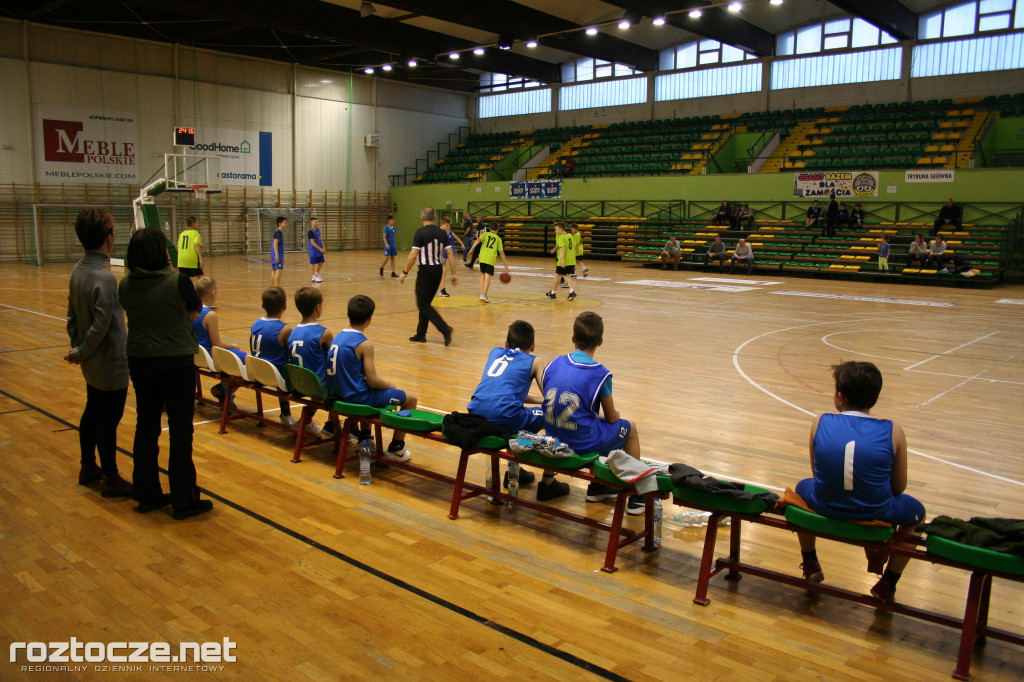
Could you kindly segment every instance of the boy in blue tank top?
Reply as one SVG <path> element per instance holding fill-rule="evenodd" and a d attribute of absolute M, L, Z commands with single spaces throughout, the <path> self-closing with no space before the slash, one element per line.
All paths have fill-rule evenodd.
<path fill-rule="evenodd" d="M 384 380 L 377 375 L 374 360 L 374 346 L 364 333 L 372 321 L 375 305 L 372 299 L 363 295 L 356 295 L 349 300 L 347 310 L 350 325 L 336 335 L 328 350 L 327 380 L 325 384 L 329 394 L 342 401 L 382 408 L 395 404 L 405 410 L 415 408 L 417 404 L 416 396 L 396 388 L 394 384 Z M 385 459 L 400 462 L 409 461 L 411 454 L 405 447 L 403 431 L 395 430 L 392 441 L 383 455 Z M 364 422 L 356 436 L 359 441 L 369 437 L 370 429 Z"/>
<path fill-rule="evenodd" d="M 288 362 L 310 370 L 317 374 L 326 386 L 327 382 L 326 368 L 327 350 L 333 340 L 333 333 L 318 323 L 323 311 L 323 298 L 319 290 L 312 287 L 301 287 L 294 296 L 296 307 L 302 316 L 302 321 L 295 326 L 288 338 Z"/>
<path fill-rule="evenodd" d="M 217 296 L 217 282 L 211 278 L 203 276 L 196 282 L 196 291 L 203 304 L 199 317 L 191 322 L 197 343 L 212 355 L 213 346 L 225 348 L 236 354 L 244 364 L 246 353 L 236 344 L 223 344 L 219 332 L 219 319 L 217 313 L 213 310 L 216 306 Z M 223 403 L 226 392 L 226 386 L 222 383 L 211 387 L 211 392 L 218 401 Z"/>
<path fill-rule="evenodd" d="M 597 452 L 603 454 L 620 449 L 638 459 L 641 455 L 638 432 L 634 424 L 620 417 L 612 398 L 612 373 L 592 358 L 603 341 L 603 318 L 590 310 L 577 316 L 573 328 L 573 342 L 576 349 L 573 353 L 557 357 L 548 364 L 543 373 L 545 428 L 547 434 L 557 437 L 578 453 Z M 621 489 L 592 482 L 588 487 L 586 501 L 591 502 L 615 498 Z M 627 513 L 634 515 L 643 513 L 645 508 L 644 496 L 638 494 L 630 497 L 627 506 Z"/>
<path fill-rule="evenodd" d="M 521 430 L 539 433 L 545 426 L 542 408 L 527 408 L 524 403 L 540 404 L 543 400 L 542 367 L 540 360 L 533 355 L 535 344 L 535 331 L 530 323 L 518 319 L 509 326 L 505 346 L 492 348 L 480 381 L 467 407 L 469 413 L 485 417 L 488 421 L 514 435 Z M 571 491 L 568 483 L 555 481 L 554 474 L 545 472 L 537 490 L 537 500 L 546 501 L 567 495 Z M 535 480 L 535 474 L 524 469 L 520 474 L 520 484 L 528 484 Z M 539 395 L 530 395 L 530 387 L 535 383 L 539 390 Z M 508 486 L 508 476 L 506 472 L 503 485 Z"/>
<path fill-rule="evenodd" d="M 310 228 L 307 233 L 311 278 L 311 283 L 319 283 L 323 282 L 320 272 L 325 260 L 326 251 L 323 246 L 321 233 L 318 224 L 318 218 L 314 216 L 310 220 Z"/>
<path fill-rule="evenodd" d="M 266 315 L 256 320 L 251 327 L 250 342 L 250 353 L 255 357 L 268 361 L 276 367 L 283 377 L 288 359 L 287 341 L 294 327 L 285 323 L 281 318 L 287 307 L 286 293 L 282 287 L 269 287 L 262 293 L 262 306 Z M 279 402 L 280 406 L 280 421 L 285 425 L 294 427 L 298 420 L 291 415 L 288 398 L 281 398 Z M 320 433 L 318 428 L 311 421 L 306 430 L 313 435 Z M 316 434 L 311 433 L 315 428 Z"/>
<path fill-rule="evenodd" d="M 835 383 L 834 404 L 841 414 L 822 414 L 815 419 L 810 431 L 810 456 L 814 478 L 800 481 L 795 490 L 813 511 L 830 518 L 846 520 L 880 520 L 897 527 L 898 532 L 913 533 L 916 526 L 924 520 L 925 510 L 920 502 L 904 492 L 907 486 L 907 445 L 903 429 L 893 421 L 872 418 L 868 413 L 876 403 L 882 387 L 882 377 L 876 366 L 869 362 L 850 361 L 832 367 Z M 866 547 L 869 571 L 883 576 L 871 590 L 872 596 L 893 602 L 895 587 L 910 557 L 895 555 L 890 557 Z M 803 561 L 802 566 L 805 580 L 822 583 L 824 577 L 815 552 L 815 536 L 798 533 Z"/>

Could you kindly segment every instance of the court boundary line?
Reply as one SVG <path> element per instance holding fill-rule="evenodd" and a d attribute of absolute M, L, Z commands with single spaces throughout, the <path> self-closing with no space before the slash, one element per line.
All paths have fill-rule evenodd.
<path fill-rule="evenodd" d="M 496 622 L 473 611 L 409 583 L 339 551 L 210 490 L 201 486 L 196 486 L 207 496 L 269 527 L 370 575 L 433 604 L 501 634 L 604 679 L 620 682 L 630 682 L 628 678 L 547 644 L 522 632 Z M 0 394 L 68 428 L 66 430 L 79 430 L 78 426 L 0 388 Z M 134 455 L 121 446 L 116 446 L 119 452 L 134 460 Z M 167 470 L 158 466 L 159 471 L 166 476 Z"/>

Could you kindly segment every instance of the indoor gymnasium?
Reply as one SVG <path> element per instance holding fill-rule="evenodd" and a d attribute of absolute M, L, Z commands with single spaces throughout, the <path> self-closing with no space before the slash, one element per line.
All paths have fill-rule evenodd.
<path fill-rule="evenodd" d="M 182 2 L 77 0 L 0 6 L 0 679 L 1020 680 L 1024 676 L 1024 3 L 1021 0 L 744 0 L 743 2 Z M 524 367 L 516 411 L 526 398 L 550 438 L 501 433 L 466 414 L 508 366 Z M 355 371 L 383 404 L 346 398 L 335 389 Z M 264 353 L 263 329 L 291 328 L 279 338 L 281 364 Z M 604 368 L 583 390 L 562 390 L 565 378 Z M 619 432 L 592 448 L 572 444 L 612 424 Z M 877 491 L 895 511 L 858 514 Z M 96 371 L 96 347 L 118 350 Z"/>

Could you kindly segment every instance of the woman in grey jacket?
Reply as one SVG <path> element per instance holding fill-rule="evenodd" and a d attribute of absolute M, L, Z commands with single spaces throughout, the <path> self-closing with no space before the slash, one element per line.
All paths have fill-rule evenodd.
<path fill-rule="evenodd" d="M 133 478 L 134 498 L 139 501 L 138 512 L 145 513 L 171 503 L 175 519 L 184 519 L 212 510 L 212 501 L 200 499 L 192 453 L 195 373 L 192 359 L 198 348 L 190 322 L 198 317 L 202 304 L 188 276 L 178 273 L 171 267 L 164 235 L 158 228 L 145 228 L 135 233 L 129 244 L 126 259 L 127 274 L 119 283 L 119 296 L 128 320 L 127 353 L 129 369 L 136 396 L 137 422 L 134 443 L 135 468 Z M 168 417 L 170 443 L 168 462 L 170 496 L 162 492 L 158 471 L 160 420 L 165 407 Z"/>

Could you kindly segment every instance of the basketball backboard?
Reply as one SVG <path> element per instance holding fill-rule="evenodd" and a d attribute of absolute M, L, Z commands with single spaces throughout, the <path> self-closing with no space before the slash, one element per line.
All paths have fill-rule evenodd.
<path fill-rule="evenodd" d="M 166 191 L 175 192 L 193 192 L 195 186 L 207 186 L 210 193 L 221 192 L 220 175 L 220 158 L 215 156 L 209 156 L 178 154 L 164 154 L 165 163 L 164 176 L 167 182 Z"/>

